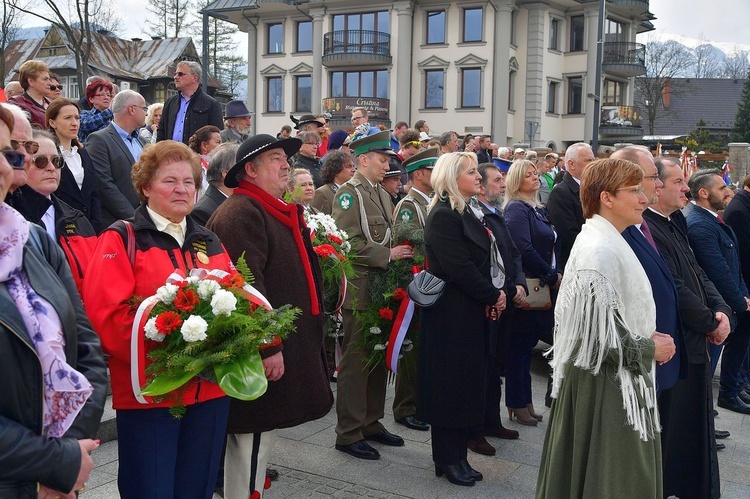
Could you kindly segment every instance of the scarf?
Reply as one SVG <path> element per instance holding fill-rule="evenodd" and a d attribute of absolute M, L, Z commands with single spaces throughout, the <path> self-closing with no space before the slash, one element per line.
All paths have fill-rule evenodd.
<path fill-rule="evenodd" d="M 630 247 L 612 224 L 601 216 L 596 215 L 586 221 L 577 237 L 566 267 L 555 310 L 554 346 L 548 351 L 555 353 L 550 363 L 553 369 L 553 385 L 552 396 L 556 398 L 562 382 L 566 364 L 572 362 L 574 366 L 598 376 L 608 356 L 617 360 L 616 370 L 628 423 L 638 432 L 642 441 L 655 439 L 660 430 L 654 378 L 654 362 L 647 368 L 637 368 L 641 345 L 654 333 L 656 321 L 655 308 L 647 275 Z M 631 365 L 625 365 L 624 357 L 634 359 Z"/>
<path fill-rule="evenodd" d="M 43 375 L 44 390 L 43 409 L 43 434 L 53 438 L 62 437 L 72 425 L 76 417 L 94 390 L 86 378 L 67 363 L 64 350 L 65 340 L 60 319 L 53 306 L 33 290 L 22 267 L 24 246 L 29 237 L 29 224 L 20 214 L 4 203 L 0 208 L 0 227 L 2 227 L 0 243 L 0 282 L 4 283 L 20 314 L 23 319 L 26 330 L 39 359 Z"/>
<path fill-rule="evenodd" d="M 308 251 L 302 231 L 308 229 L 303 216 L 304 210 L 298 205 L 294 203 L 287 203 L 272 196 L 252 183 L 245 181 L 241 181 L 233 193 L 244 195 L 259 202 L 266 211 L 273 217 L 291 230 L 304 270 L 311 302 L 311 312 L 313 316 L 319 315 L 321 311 L 318 299 L 317 287 L 314 279 Z M 309 245 L 310 238 L 306 237 Z"/>

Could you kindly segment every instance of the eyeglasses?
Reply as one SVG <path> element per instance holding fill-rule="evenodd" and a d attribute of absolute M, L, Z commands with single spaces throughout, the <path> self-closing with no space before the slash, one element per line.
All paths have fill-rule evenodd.
<path fill-rule="evenodd" d="M 186 76 L 190 76 L 193 74 L 191 73 L 186 73 L 178 71 L 176 72 L 175 72 L 174 76 L 179 77 Z"/>
<path fill-rule="evenodd" d="M 112 94 L 110 93 L 97 93 L 99 94 L 95 94 L 94 97 L 105 98 L 112 98 Z"/>
<path fill-rule="evenodd" d="M 40 169 L 45 169 L 50 163 L 57 169 L 61 169 L 64 163 L 62 156 L 57 155 L 53 156 L 48 156 L 40 155 L 34 157 L 33 162 L 36 167 Z"/>
<path fill-rule="evenodd" d="M 655 175 L 645 176 L 642 178 L 647 179 L 654 181 L 654 182 L 660 179 L 658 174 L 653 174 Z"/>
<path fill-rule="evenodd" d="M 637 194 L 641 194 L 643 191 L 643 187 L 640 185 L 636 186 L 634 186 L 619 188 L 615 190 L 617 191 L 628 191 L 633 192 Z"/>
<path fill-rule="evenodd" d="M 3 150 L 1 151 L 4 156 L 6 160 L 12 168 L 17 169 L 23 169 L 25 160 L 25 156 L 24 155 L 13 150 Z"/>
<path fill-rule="evenodd" d="M 148 106 L 130 105 L 133 107 L 135 107 L 141 109 L 145 112 L 147 112 L 148 108 Z"/>
<path fill-rule="evenodd" d="M 365 117 L 363 116 L 353 116 L 351 119 L 352 122 L 358 121 L 363 119 Z"/>
<path fill-rule="evenodd" d="M 314 143 L 309 143 L 309 142 L 305 144 L 310 145 L 312 145 L 316 147 L 316 148 L 321 146 L 322 143 L 318 142 Z"/>
<path fill-rule="evenodd" d="M 11 139 L 11 146 L 13 150 L 18 151 L 19 147 L 23 147 L 28 154 L 36 154 L 39 148 L 39 143 L 35 141 L 20 141 Z"/>
<path fill-rule="evenodd" d="M 50 85 L 49 89 L 52 91 L 56 90 L 61 91 L 63 90 L 63 86 L 61 85 Z"/>

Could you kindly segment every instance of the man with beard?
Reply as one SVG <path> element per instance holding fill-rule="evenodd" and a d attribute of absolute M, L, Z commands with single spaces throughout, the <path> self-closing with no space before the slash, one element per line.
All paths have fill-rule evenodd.
<path fill-rule="evenodd" d="M 738 240 L 732 228 L 725 224 L 717 212 L 725 209 L 731 200 L 731 192 L 718 171 L 714 169 L 706 169 L 694 173 L 690 178 L 688 183 L 695 206 L 687 218 L 689 241 L 698 262 L 736 316 L 730 316 L 734 325 L 741 314 L 746 314 L 750 309 L 750 300 L 748 290 L 742 278 L 738 248 Z M 725 348 L 725 359 L 722 366 L 722 374 L 725 369 L 730 370 L 736 375 L 740 370 L 747 348 L 747 343 L 743 341 L 738 342 L 732 341 L 733 332 Z M 718 406 L 741 414 L 750 414 L 750 406 L 739 397 L 739 387 L 730 388 L 725 385 L 718 395 Z M 723 346 L 711 344 L 709 348 L 712 375 L 717 364 Z M 734 350 L 740 348 L 740 352 Z"/>
<path fill-rule="evenodd" d="M 680 166 L 672 159 L 658 158 L 655 162 L 662 183 L 657 202 L 649 207 L 643 214 L 659 252 L 668 263 L 678 294 L 678 305 L 687 350 L 688 378 L 678 380 L 666 398 L 662 395 L 660 407 L 666 407 L 674 416 L 667 426 L 662 426 L 662 449 L 664 473 L 664 496 L 715 498 L 720 497 L 720 484 L 714 432 L 712 387 L 709 375 L 708 343 L 721 344 L 729 334 L 731 310 L 699 265 L 688 242 L 686 222 L 680 210 L 687 204 L 686 193 L 688 189 Z"/>
<path fill-rule="evenodd" d="M 239 100 L 232 100 L 226 104 L 226 111 L 225 120 L 227 124 L 227 128 L 220 133 L 222 142 L 235 142 L 242 143 L 249 137 L 252 127 L 252 114 L 247 108 L 244 102 Z"/>

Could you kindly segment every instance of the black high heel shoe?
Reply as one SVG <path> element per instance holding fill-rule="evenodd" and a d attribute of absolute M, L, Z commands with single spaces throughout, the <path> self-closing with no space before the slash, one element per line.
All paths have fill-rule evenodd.
<path fill-rule="evenodd" d="M 471 467 L 467 460 L 462 460 L 459 464 L 463 471 L 471 477 L 475 482 L 482 481 L 483 477 L 482 473 L 478 471 Z"/>
<path fill-rule="evenodd" d="M 475 486 L 475 480 L 466 472 L 465 472 L 460 464 L 448 465 L 443 465 L 435 464 L 435 473 L 437 477 L 441 477 L 445 475 L 449 482 L 457 485 L 466 486 Z"/>

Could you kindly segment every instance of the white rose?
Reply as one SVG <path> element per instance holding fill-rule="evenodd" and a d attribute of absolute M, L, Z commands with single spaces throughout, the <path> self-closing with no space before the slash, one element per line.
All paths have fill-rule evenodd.
<path fill-rule="evenodd" d="M 229 316 L 236 308 L 237 300 L 236 296 L 232 293 L 222 289 L 218 289 L 213 295 L 211 302 L 212 311 L 216 316 L 221 315 Z"/>
<path fill-rule="evenodd" d="M 220 289 L 220 285 L 216 281 L 209 279 L 205 279 L 200 281 L 198 285 L 197 292 L 199 296 L 202 300 L 208 300 L 216 291 Z"/>
<path fill-rule="evenodd" d="M 188 342 L 202 341 L 207 337 L 206 332 L 208 325 L 206 321 L 202 317 L 195 315 L 190 315 L 183 323 L 180 330 L 184 340 Z"/>
<path fill-rule="evenodd" d="M 369 329 L 370 334 L 376 335 L 381 334 L 381 329 L 377 327 L 374 326 Z"/>
<path fill-rule="evenodd" d="M 163 303 L 168 304 L 172 303 L 176 295 L 177 290 L 179 289 L 177 285 L 167 283 L 163 286 L 159 287 L 156 292 L 157 298 Z"/>
<path fill-rule="evenodd" d="M 144 327 L 145 337 L 154 341 L 161 342 L 164 340 L 165 336 L 159 332 L 156 326 L 156 317 L 153 317 L 147 321 Z"/>
<path fill-rule="evenodd" d="M 377 351 L 381 351 L 386 349 L 386 346 L 382 344 L 378 344 L 374 345 L 373 349 Z"/>
<path fill-rule="evenodd" d="M 412 350 L 414 346 L 412 343 L 407 344 L 405 343 L 404 342 L 402 349 L 404 352 L 408 352 Z"/>

